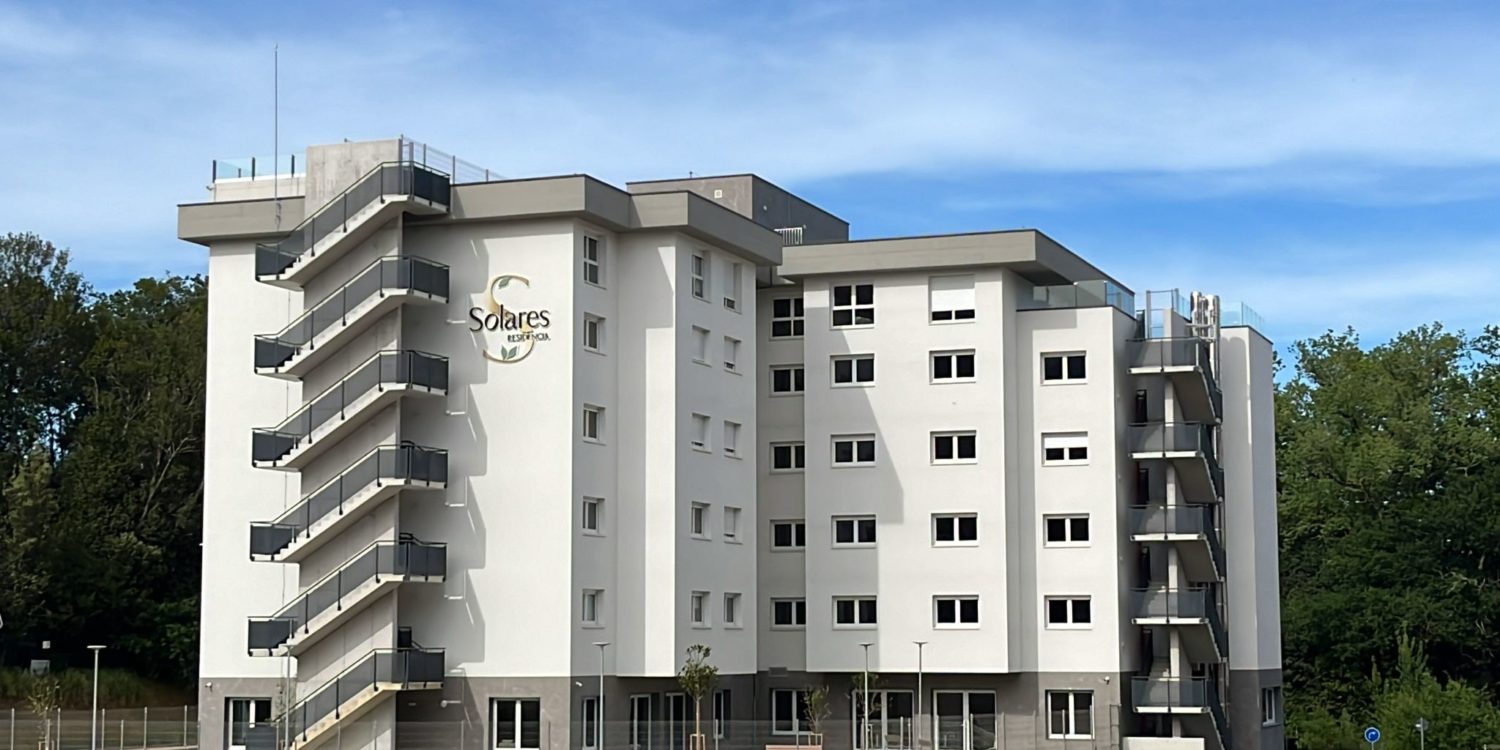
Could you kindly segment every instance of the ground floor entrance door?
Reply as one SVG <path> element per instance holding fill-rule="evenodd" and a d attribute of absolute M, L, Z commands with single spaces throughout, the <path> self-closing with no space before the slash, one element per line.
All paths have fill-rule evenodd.
<path fill-rule="evenodd" d="M 996 736 L 997 723 L 996 698 L 995 693 L 987 691 L 935 691 L 934 699 L 937 750 L 993 750 L 997 747 Z"/>

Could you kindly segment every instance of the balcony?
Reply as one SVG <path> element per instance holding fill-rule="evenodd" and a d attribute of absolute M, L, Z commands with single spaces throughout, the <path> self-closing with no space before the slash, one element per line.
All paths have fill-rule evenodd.
<path fill-rule="evenodd" d="M 296 470 L 387 405 L 407 395 L 445 394 L 448 386 L 448 363 L 445 357 L 409 350 L 380 352 L 354 368 L 342 379 L 309 401 L 300 409 L 275 428 L 253 430 L 252 436 L 252 464 L 257 467 L 284 470 Z"/>
<path fill-rule="evenodd" d="M 1212 588 L 1202 587 L 1182 589 L 1155 587 L 1131 591 L 1131 612 L 1132 624 L 1143 626 L 1165 626 L 1178 628 L 1190 659 L 1197 663 L 1221 662 L 1227 659 L 1228 637 Z"/>
<path fill-rule="evenodd" d="M 1149 714 L 1171 714 L 1184 716 L 1184 728 L 1195 735 L 1211 736 L 1217 740 L 1216 748 L 1225 748 L 1229 732 L 1228 720 L 1223 708 L 1216 681 L 1205 678 L 1133 677 L 1132 682 L 1132 703 L 1136 713 Z"/>
<path fill-rule="evenodd" d="M 1223 497 L 1223 472 L 1217 461 L 1212 434 L 1212 425 L 1197 423 L 1156 423 L 1132 424 L 1129 429 L 1129 443 L 1132 459 L 1139 461 L 1162 461 L 1174 466 L 1182 499 L 1191 502 L 1215 502 Z"/>
<path fill-rule="evenodd" d="M 248 650 L 251 656 L 295 656 L 397 586 L 407 582 L 443 582 L 446 576 L 446 545 L 404 539 L 400 541 L 377 542 L 357 553 L 346 563 L 310 586 L 292 602 L 270 617 L 250 619 L 248 633 Z"/>
<path fill-rule="evenodd" d="M 1171 381 L 1176 400 L 1185 418 L 1195 422 L 1216 424 L 1222 421 L 1223 410 L 1222 393 L 1216 381 L 1212 365 L 1209 341 L 1196 337 L 1134 339 L 1130 343 L 1130 372 L 1135 375 L 1164 375 Z"/>
<path fill-rule="evenodd" d="M 1222 581 L 1225 568 L 1225 555 L 1219 532 L 1213 520 L 1213 505 L 1153 505 L 1132 507 L 1129 511 L 1131 540 L 1138 543 L 1171 543 L 1177 546 L 1183 570 L 1189 579 L 1195 582 Z"/>
<path fill-rule="evenodd" d="M 252 560 L 294 563 L 300 561 L 380 502 L 406 489 L 444 489 L 447 482 L 447 451 L 405 444 L 379 447 L 355 461 L 338 475 L 304 497 L 274 521 L 251 524 L 250 555 Z"/>
<path fill-rule="evenodd" d="M 447 213 L 451 190 L 449 176 L 441 171 L 406 161 L 381 163 L 338 195 L 313 212 L 285 238 L 275 243 L 263 243 L 256 246 L 255 272 L 258 280 L 287 288 L 299 289 L 320 270 L 371 235 L 391 218 L 402 212 L 423 215 Z"/>
<path fill-rule="evenodd" d="M 1091 280 L 1070 284 L 1032 287 L 1030 296 L 1024 296 L 1017 301 L 1017 310 L 1060 309 L 1099 307 L 1113 307 L 1133 316 L 1135 303 L 1133 294 L 1119 285 L 1103 280 Z"/>
<path fill-rule="evenodd" d="M 354 275 L 353 279 L 320 301 L 277 334 L 257 336 L 255 340 L 254 363 L 257 373 L 290 379 L 300 378 L 346 341 L 366 329 L 390 310 L 408 302 L 446 302 L 449 291 L 448 266 L 415 257 L 379 259 Z"/>
<path fill-rule="evenodd" d="M 291 738 L 290 750 L 308 750 L 338 736 L 341 725 L 356 720 L 396 692 L 419 690 L 442 690 L 444 682 L 445 652 L 438 649 L 403 648 L 399 649 L 377 649 L 315 690 L 304 700 L 294 705 L 285 717 Z"/>

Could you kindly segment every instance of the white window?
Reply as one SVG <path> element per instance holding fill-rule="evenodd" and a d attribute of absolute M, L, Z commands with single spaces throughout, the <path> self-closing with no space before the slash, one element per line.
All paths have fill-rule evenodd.
<path fill-rule="evenodd" d="M 772 689 L 771 712 L 772 724 L 771 733 L 778 735 L 791 735 L 805 733 L 811 731 L 807 701 L 807 691 L 803 689 Z"/>
<path fill-rule="evenodd" d="M 834 602 L 834 627 L 853 628 L 867 628 L 874 627 L 877 623 L 876 597 L 835 597 Z"/>
<path fill-rule="evenodd" d="M 709 505 L 695 502 L 690 505 L 690 533 L 694 538 L 703 539 L 709 539 L 708 524 Z"/>
<path fill-rule="evenodd" d="M 1050 546 L 1087 546 L 1090 540 L 1089 517 L 1085 515 L 1055 515 L 1044 517 L 1045 545 Z"/>
<path fill-rule="evenodd" d="M 582 623 L 586 626 L 597 626 L 601 625 L 603 589 L 587 589 L 583 591 L 581 614 Z"/>
<path fill-rule="evenodd" d="M 724 432 L 723 453 L 727 456 L 734 457 L 738 457 L 738 443 L 741 427 L 739 423 L 726 420 L 724 424 Z"/>
<path fill-rule="evenodd" d="M 724 368 L 729 371 L 734 372 L 738 372 L 738 360 L 741 341 L 735 338 L 726 336 L 724 339 Z"/>
<path fill-rule="evenodd" d="M 1042 435 L 1043 465 L 1080 465 L 1088 463 L 1088 440 L 1087 433 L 1055 433 Z"/>
<path fill-rule="evenodd" d="M 805 373 L 804 368 L 801 364 L 773 366 L 770 368 L 771 380 L 771 395 L 785 395 L 800 394 L 804 392 L 805 384 Z"/>
<path fill-rule="evenodd" d="M 971 275 L 930 277 L 930 320 L 935 323 L 959 322 L 973 320 L 975 316 L 975 277 Z"/>
<path fill-rule="evenodd" d="M 833 545 L 838 546 L 872 546 L 876 543 L 877 525 L 875 516 L 833 517 Z"/>
<path fill-rule="evenodd" d="M 1069 382 L 1086 382 L 1086 356 L 1082 353 L 1052 353 L 1042 355 L 1043 383 Z"/>
<path fill-rule="evenodd" d="M 806 536 L 805 522 L 801 520 L 785 520 L 771 522 L 772 532 L 771 536 L 772 540 L 771 548 L 777 550 L 797 550 L 805 548 Z"/>
<path fill-rule="evenodd" d="M 977 434 L 971 431 L 964 432 L 940 432 L 931 434 L 931 443 L 932 447 L 931 460 L 934 464 L 971 463 L 977 460 Z"/>
<path fill-rule="evenodd" d="M 973 627 L 979 625 L 979 600 L 977 596 L 936 596 L 934 600 L 934 606 L 935 626 L 941 628 L 954 628 Z"/>
<path fill-rule="evenodd" d="M 731 718 L 731 692 L 728 688 L 714 691 L 713 698 L 713 709 L 714 735 L 716 739 L 725 739 L 730 736 Z"/>
<path fill-rule="evenodd" d="M 875 377 L 875 362 L 873 354 L 845 355 L 831 357 L 832 382 L 834 386 L 851 385 L 864 385 L 873 384 Z"/>
<path fill-rule="evenodd" d="M 771 445 L 772 459 L 772 464 L 771 468 L 773 472 L 792 471 L 802 471 L 805 467 L 805 445 L 801 443 L 776 443 Z"/>
<path fill-rule="evenodd" d="M 709 619 L 708 608 L 709 592 L 703 591 L 692 591 L 690 597 L 690 614 L 691 624 L 696 627 L 709 627 Z"/>
<path fill-rule="evenodd" d="M 542 747 L 541 701 L 537 698 L 500 698 L 491 700 L 490 707 L 493 729 L 492 746 L 497 749 L 524 750 L 537 750 Z"/>
<path fill-rule="evenodd" d="M 692 430 L 690 442 L 693 449 L 706 452 L 710 450 L 709 439 L 710 420 L 708 416 L 694 413 L 692 417 Z"/>
<path fill-rule="evenodd" d="M 869 466 L 875 464 L 875 440 L 873 435 L 834 435 L 832 440 L 833 464 L 837 466 Z"/>
<path fill-rule="evenodd" d="M 582 701 L 583 733 L 582 742 L 583 748 L 598 748 L 600 738 L 598 724 L 598 701 L 597 697 L 584 697 Z"/>
<path fill-rule="evenodd" d="M 804 334 L 804 300 L 800 297 L 786 297 L 772 300 L 771 331 L 770 338 L 801 338 Z"/>
<path fill-rule="evenodd" d="M 969 513 L 962 514 L 933 514 L 933 542 L 935 546 L 972 546 L 977 543 L 978 537 L 977 514 Z"/>
<path fill-rule="evenodd" d="M 708 300 L 707 277 L 709 266 L 709 261 L 704 255 L 695 253 L 691 257 L 690 263 L 691 281 L 691 289 L 693 297 L 702 300 Z"/>
<path fill-rule="evenodd" d="M 583 321 L 583 347 L 590 351 L 602 353 L 603 347 L 604 325 L 604 319 L 598 316 L 586 314 Z"/>
<path fill-rule="evenodd" d="M 1088 691 L 1048 691 L 1047 698 L 1049 719 L 1048 738 L 1065 739 L 1084 739 L 1091 738 L 1093 734 L 1093 694 Z"/>
<path fill-rule="evenodd" d="M 1047 597 L 1045 601 L 1047 622 L 1048 628 L 1086 628 L 1091 626 L 1091 599 L 1087 597 Z"/>
<path fill-rule="evenodd" d="M 772 624 L 773 629 L 804 629 L 806 624 L 806 606 L 805 599 L 799 598 L 780 598 L 772 600 L 772 611 L 773 615 Z"/>
<path fill-rule="evenodd" d="M 1263 726 L 1272 726 L 1281 723 L 1282 707 L 1282 687 L 1261 688 L 1261 716 Z"/>
<path fill-rule="evenodd" d="M 592 405 L 584 405 L 582 412 L 582 435 L 585 440 L 596 442 L 603 442 L 605 410 L 603 407 Z"/>
<path fill-rule="evenodd" d="M 739 532 L 741 511 L 738 507 L 726 506 L 724 509 L 724 527 L 723 536 L 726 541 L 735 542 L 739 542 Z"/>
<path fill-rule="evenodd" d="M 730 263 L 726 277 L 726 286 L 723 298 L 723 304 L 725 308 L 735 311 L 739 310 L 738 300 L 742 283 L 742 263 Z"/>
<path fill-rule="evenodd" d="M 742 627 L 740 616 L 741 593 L 727 593 L 724 595 L 723 612 L 723 622 L 725 627 L 730 628 L 737 628 Z"/>
<path fill-rule="evenodd" d="M 693 360 L 700 364 L 708 365 L 709 347 L 709 331 L 699 327 L 695 326 L 692 328 L 693 340 Z"/>
<path fill-rule="evenodd" d="M 971 381 L 975 379 L 975 352 L 971 350 L 958 350 L 956 351 L 937 351 L 931 353 L 931 380 L 936 383 Z"/>
<path fill-rule="evenodd" d="M 873 326 L 875 322 L 875 310 L 872 284 L 847 284 L 832 286 L 831 323 L 834 328 L 864 326 Z"/>
<path fill-rule="evenodd" d="M 603 272 L 604 252 L 602 240 L 596 237 L 585 235 L 583 239 L 583 279 L 590 284 L 602 286 L 604 277 Z"/>
<path fill-rule="evenodd" d="M 594 534 L 601 534 L 603 531 L 604 499 L 596 497 L 584 497 L 582 503 L 581 522 L 583 531 Z"/>

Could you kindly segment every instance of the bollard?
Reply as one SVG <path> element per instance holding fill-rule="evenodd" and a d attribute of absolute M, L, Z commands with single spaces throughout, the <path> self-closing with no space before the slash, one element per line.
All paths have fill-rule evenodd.
<path fill-rule="evenodd" d="M 142 741 L 141 749 L 144 750 L 148 746 L 149 724 L 149 707 L 143 707 L 143 718 Z"/>
<path fill-rule="evenodd" d="M 124 750 L 124 743 L 126 724 L 125 720 L 121 718 L 118 739 L 118 746 L 119 750 Z"/>
<path fill-rule="evenodd" d="M 182 746 L 186 747 L 188 744 L 188 706 L 183 706 L 183 719 Z"/>

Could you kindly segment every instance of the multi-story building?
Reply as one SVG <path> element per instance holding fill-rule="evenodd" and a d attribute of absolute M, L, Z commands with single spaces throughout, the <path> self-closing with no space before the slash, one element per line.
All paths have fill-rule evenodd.
<path fill-rule="evenodd" d="M 707 645 L 721 677 L 700 712 L 714 748 L 815 744 L 853 750 L 1085 747 L 1250 749 L 1280 747 L 1280 657 L 1271 347 L 1250 311 L 1202 294 L 1136 293 L 1037 230 L 850 241 L 846 222 L 751 174 L 611 185 L 583 175 L 506 180 L 405 139 L 313 147 L 295 164 L 216 164 L 212 200 L 179 207 L 179 236 L 208 247 L 210 287 L 200 716 L 205 749 L 286 746 L 680 750 L 691 745 L 695 707 L 675 678 L 689 645 Z"/>

